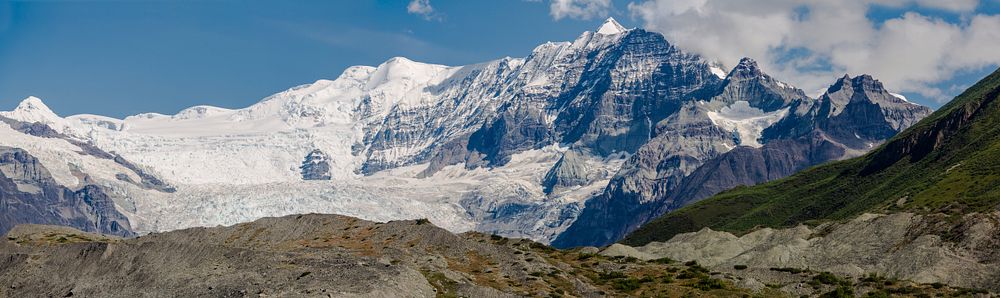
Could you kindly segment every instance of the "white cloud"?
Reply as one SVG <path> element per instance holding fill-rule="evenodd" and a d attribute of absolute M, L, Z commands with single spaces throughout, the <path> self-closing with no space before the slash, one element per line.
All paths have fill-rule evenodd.
<path fill-rule="evenodd" d="M 430 0 L 411 0 L 407 6 L 407 12 L 411 14 L 421 15 L 423 17 L 428 20 L 439 19 L 430 3 Z"/>
<path fill-rule="evenodd" d="M 969 12 L 975 10 L 979 4 L 979 0 L 917 0 L 918 4 L 925 7 L 940 9 L 958 12 Z"/>
<path fill-rule="evenodd" d="M 611 0 L 551 0 L 550 9 L 550 14 L 555 20 L 559 20 L 563 18 L 572 18 L 588 20 L 597 17 L 602 17 L 607 16 L 611 7 Z"/>
<path fill-rule="evenodd" d="M 949 80 L 958 72 L 1000 64 L 1000 16 L 977 15 L 973 12 L 979 1 L 869 0 L 822 1 L 818 0 L 646 0 L 628 5 L 630 12 L 644 23 L 647 29 L 663 33 L 671 41 L 682 47 L 733 66 L 743 56 L 753 57 L 769 72 L 806 90 L 820 89 L 845 73 L 855 74 L 868 73 L 885 82 L 889 88 L 906 92 L 917 92 L 934 99 L 945 100 L 951 91 L 946 92 L 932 87 L 937 83 Z M 903 8 L 913 5 L 952 11 L 964 16 L 954 23 L 913 12 L 877 24 L 866 17 L 867 11 L 875 5 Z"/>

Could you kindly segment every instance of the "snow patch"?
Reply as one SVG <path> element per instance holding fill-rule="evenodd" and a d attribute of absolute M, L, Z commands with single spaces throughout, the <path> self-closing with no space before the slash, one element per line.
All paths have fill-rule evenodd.
<path fill-rule="evenodd" d="M 892 93 L 890 92 L 891 95 L 899 99 L 904 101 L 905 102 L 909 102 L 908 100 L 904 95 L 896 93 Z"/>
<path fill-rule="evenodd" d="M 75 115 L 64 118 L 72 125 L 70 126 L 89 128 L 93 129 L 95 128 L 111 130 L 121 130 L 124 123 L 122 120 L 104 116 L 88 114 L 78 114 L 80 115 Z"/>
<path fill-rule="evenodd" d="M 727 73 L 721 68 L 717 66 L 710 66 L 710 69 L 711 73 L 712 73 L 721 79 L 725 79 L 727 75 Z"/>
<path fill-rule="evenodd" d="M 788 108 L 766 113 L 759 109 L 751 107 L 748 101 L 737 101 L 731 105 L 723 108 L 718 111 L 710 111 L 706 113 L 714 124 L 726 130 L 736 132 L 739 136 L 741 145 L 749 146 L 758 148 L 762 146 L 759 140 L 762 134 L 763 130 L 777 122 L 788 114 Z"/>
<path fill-rule="evenodd" d="M 598 28 L 597 33 L 599 34 L 608 35 L 612 35 L 622 33 L 628 30 L 625 28 L 613 18 L 609 18 Z"/>

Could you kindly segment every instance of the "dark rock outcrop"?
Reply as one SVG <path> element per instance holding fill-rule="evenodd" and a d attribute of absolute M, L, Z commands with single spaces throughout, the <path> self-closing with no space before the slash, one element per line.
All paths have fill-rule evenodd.
<path fill-rule="evenodd" d="M 300 167 L 303 180 L 331 180 L 330 168 L 327 155 L 318 149 L 313 149 L 305 158 L 301 166 Z"/>
<path fill-rule="evenodd" d="M 585 153 L 574 150 L 568 150 L 562 156 L 545 175 L 542 182 L 542 186 L 545 193 L 548 194 L 558 187 L 567 187 L 585 185 L 600 177 L 604 173 L 599 173 L 587 165 L 586 160 Z"/>
<path fill-rule="evenodd" d="M 759 148 L 741 146 L 708 161 L 688 176 L 670 193 L 661 210 L 655 213 L 662 214 L 737 186 L 757 184 L 786 177 L 808 167 L 844 157 L 846 152 L 844 148 L 823 138 L 817 134 L 791 140 L 780 139 L 770 142 Z"/>
<path fill-rule="evenodd" d="M 70 226 L 84 231 L 123 236 L 133 236 L 128 219 L 116 209 L 115 205 L 102 186 L 86 185 L 74 190 L 58 184 L 52 178 L 48 171 L 37 159 L 21 149 L 4 147 L 0 147 L 0 232 L 5 232 L 19 224 L 41 224 Z"/>

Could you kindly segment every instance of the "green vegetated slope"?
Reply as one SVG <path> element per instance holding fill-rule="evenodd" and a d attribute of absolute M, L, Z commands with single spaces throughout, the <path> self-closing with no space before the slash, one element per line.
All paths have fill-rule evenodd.
<path fill-rule="evenodd" d="M 653 241 L 665 241 L 679 233 L 696 231 L 704 227 L 737 233 L 744 233 L 756 227 L 785 227 L 816 221 L 846 219 L 867 211 L 935 213 L 953 215 L 994 210 L 1000 201 L 1000 105 L 997 101 L 1000 94 L 1000 69 L 973 86 L 931 115 L 864 156 L 817 166 L 784 179 L 750 187 L 738 187 L 665 215 L 647 224 L 621 241 L 630 245 L 641 245 Z"/>

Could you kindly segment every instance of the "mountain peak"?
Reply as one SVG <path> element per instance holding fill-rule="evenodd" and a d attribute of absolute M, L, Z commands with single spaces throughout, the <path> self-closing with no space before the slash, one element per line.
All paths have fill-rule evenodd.
<path fill-rule="evenodd" d="M 612 17 L 610 17 L 595 31 L 599 34 L 609 35 L 618 34 L 628 30 L 625 28 Z"/>
<path fill-rule="evenodd" d="M 875 84 L 879 86 L 881 89 L 881 82 L 875 79 L 871 75 L 867 74 L 862 74 L 852 79 L 853 83 L 858 84 Z"/>
<path fill-rule="evenodd" d="M 20 121 L 31 123 L 38 122 L 46 124 L 55 129 L 60 130 L 65 126 L 64 120 L 56 114 L 45 104 L 38 97 L 30 96 L 20 102 L 18 106 L 13 111 L 5 112 L 0 112 L 0 116 Z"/>
<path fill-rule="evenodd" d="M 828 88 L 827 93 L 833 93 L 843 89 L 846 87 L 854 89 L 861 92 L 867 91 L 872 92 L 887 92 L 882 83 L 870 75 L 864 74 L 853 77 L 849 75 L 845 74 L 845 76 L 839 79 L 832 85 Z"/>
<path fill-rule="evenodd" d="M 54 114 L 48 106 L 44 104 L 40 98 L 33 96 L 29 96 L 20 102 L 15 111 L 19 110 L 26 111 L 34 111 L 45 112 Z"/>
<path fill-rule="evenodd" d="M 734 69 L 730 72 L 729 77 L 732 78 L 751 78 L 760 76 L 763 74 L 758 65 L 756 61 L 750 58 L 744 57 L 740 61 Z"/>

